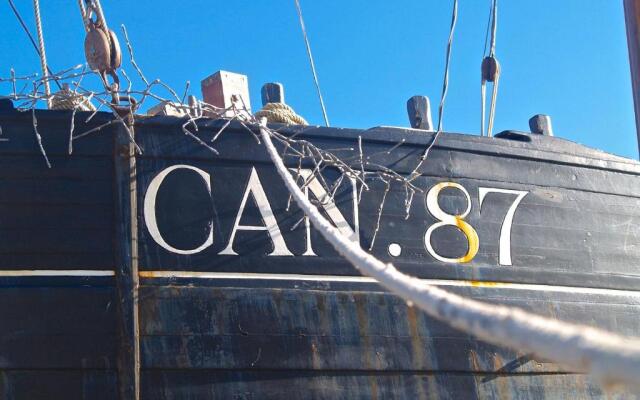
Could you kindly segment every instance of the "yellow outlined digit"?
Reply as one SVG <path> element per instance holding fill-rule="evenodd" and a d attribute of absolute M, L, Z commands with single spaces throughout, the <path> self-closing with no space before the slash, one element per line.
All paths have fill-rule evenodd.
<path fill-rule="evenodd" d="M 452 263 L 466 263 L 471 261 L 475 256 L 479 249 L 479 238 L 477 233 L 473 227 L 463 219 L 469 214 L 471 207 L 471 199 L 469 194 L 463 186 L 457 183 L 451 182 L 441 182 L 432 187 L 429 191 L 426 197 L 426 205 L 429 212 L 439 221 L 428 228 L 425 234 L 424 240 L 427 251 L 436 259 L 443 262 Z M 431 236 L 433 232 L 440 227 L 448 225 L 457 227 L 466 236 L 468 243 L 468 251 L 463 257 L 453 258 L 444 257 L 436 253 L 431 244 Z M 455 188 L 461 191 L 465 195 L 467 203 L 467 208 L 462 214 L 456 215 L 448 214 L 439 207 L 438 199 L 441 191 L 446 188 Z"/>

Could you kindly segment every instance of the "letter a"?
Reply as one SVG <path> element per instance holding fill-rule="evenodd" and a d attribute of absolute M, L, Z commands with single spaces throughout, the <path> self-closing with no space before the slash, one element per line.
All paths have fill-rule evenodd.
<path fill-rule="evenodd" d="M 237 230 L 247 230 L 251 231 L 264 230 L 269 234 L 274 246 L 274 250 L 267 255 L 272 256 L 294 256 L 287 247 L 280 230 L 264 190 L 259 179 L 256 169 L 252 166 L 250 177 L 241 202 L 230 237 L 228 245 L 218 254 L 223 255 L 238 255 L 233 249 L 233 244 Z M 253 195 L 259 210 L 261 216 L 266 226 L 240 225 L 240 221 L 244 211 L 249 194 Z"/>

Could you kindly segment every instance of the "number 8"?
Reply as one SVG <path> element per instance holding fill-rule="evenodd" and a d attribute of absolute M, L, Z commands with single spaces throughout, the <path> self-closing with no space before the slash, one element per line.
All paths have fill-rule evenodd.
<path fill-rule="evenodd" d="M 464 220 L 471 210 L 471 201 L 470 196 L 466 189 L 460 184 L 452 182 L 441 182 L 432 187 L 427 194 L 426 201 L 427 209 L 434 217 L 440 221 L 430 226 L 427 230 L 425 234 L 424 240 L 426 248 L 433 257 L 440 261 L 450 263 L 463 263 L 470 262 L 475 256 L 479 249 L 479 240 L 478 235 L 474 228 Z M 468 251 L 464 256 L 457 258 L 452 258 L 444 257 L 436 253 L 431 244 L 431 235 L 433 231 L 442 226 L 454 226 L 460 229 L 466 236 L 468 243 Z M 448 187 L 455 188 L 463 192 L 466 198 L 467 204 L 466 210 L 461 215 L 454 215 L 448 214 L 439 207 L 438 199 L 441 191 Z"/>

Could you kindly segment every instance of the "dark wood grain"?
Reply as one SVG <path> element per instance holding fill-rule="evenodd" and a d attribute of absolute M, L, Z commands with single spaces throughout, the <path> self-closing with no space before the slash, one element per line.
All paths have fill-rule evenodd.
<path fill-rule="evenodd" d="M 120 335 L 118 361 L 118 381 L 120 397 L 124 399 L 138 400 L 140 396 L 140 362 L 138 304 L 138 291 L 139 283 L 137 237 L 138 233 L 137 220 L 137 204 L 135 148 L 124 128 L 120 127 L 114 137 L 114 184 L 116 216 L 114 238 L 116 249 L 115 257 L 116 265 L 116 281 L 118 296 Z"/>

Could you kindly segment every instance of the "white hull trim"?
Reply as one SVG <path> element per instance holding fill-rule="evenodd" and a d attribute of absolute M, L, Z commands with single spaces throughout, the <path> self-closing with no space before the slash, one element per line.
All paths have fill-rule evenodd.
<path fill-rule="evenodd" d="M 52 277 L 59 276 L 63 277 L 68 276 L 82 277 L 111 276 L 115 276 L 114 270 L 57 270 L 48 269 L 40 270 L 31 270 L 26 269 L 24 270 L 0 270 L 0 277 L 42 277 L 50 276 Z"/>
<path fill-rule="evenodd" d="M 224 272 L 174 271 L 161 270 L 154 271 L 139 271 L 140 278 L 147 279 L 167 278 L 196 279 L 243 280 L 267 280 L 298 281 L 360 283 L 377 283 L 375 279 L 367 277 L 359 276 L 319 275 L 295 274 L 242 273 Z M 498 289 L 505 289 L 570 293 L 576 293 L 625 296 L 633 296 L 640 297 L 640 291 L 612 289 L 535 284 L 478 281 L 435 279 L 420 279 L 422 282 L 436 286 L 459 287 L 472 287 Z"/>
<path fill-rule="evenodd" d="M 143 279 L 166 279 L 170 278 L 187 279 L 236 280 L 306 281 L 313 282 L 359 283 L 377 283 L 375 279 L 361 276 L 320 275 L 300 274 L 237 273 L 225 272 L 176 271 L 167 270 L 156 270 L 152 271 L 140 271 L 139 276 Z M 612 289 L 535 284 L 498 282 L 436 279 L 420 279 L 425 283 L 436 286 L 451 287 L 473 287 L 493 289 L 521 290 L 579 294 L 626 296 L 640 297 L 640 291 Z M 5 277 L 115 277 L 115 270 L 90 270 L 80 269 L 76 270 L 24 269 L 22 270 L 0 270 L 0 278 Z"/>

